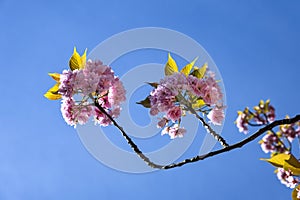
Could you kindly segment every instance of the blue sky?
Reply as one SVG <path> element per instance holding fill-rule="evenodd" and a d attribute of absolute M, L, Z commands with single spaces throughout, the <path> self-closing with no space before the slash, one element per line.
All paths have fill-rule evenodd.
<path fill-rule="evenodd" d="M 117 171 L 104 166 L 91 156 L 82 144 L 75 129 L 65 124 L 60 113 L 60 102 L 46 100 L 42 95 L 54 82 L 47 76 L 47 72 L 60 72 L 66 67 L 74 45 L 82 52 L 85 48 L 93 49 L 97 44 L 111 36 L 128 29 L 151 26 L 168 28 L 184 33 L 199 42 L 208 52 L 219 67 L 226 89 L 228 107 L 223 134 L 230 144 L 246 137 L 237 131 L 233 123 L 236 117 L 236 111 L 246 106 L 256 105 L 260 99 L 270 99 L 277 109 L 278 118 L 282 118 L 287 114 L 292 116 L 300 112 L 299 99 L 299 73 L 300 59 L 299 55 L 300 37 L 300 2 L 295 0 L 285 1 L 214 1 L 164 1 L 154 0 L 148 3 L 140 1 L 87 1 L 82 3 L 71 1 L 16 1 L 0 0 L 0 53 L 2 74 L 0 88 L 2 93 L 0 119 L 0 199 L 210 199 L 214 200 L 237 199 L 289 199 L 291 190 L 280 184 L 273 172 L 273 167 L 258 159 L 269 156 L 262 152 L 256 141 L 240 149 L 193 164 L 170 170 L 144 174 L 130 174 Z M 187 154 L 198 148 L 196 141 Z"/>

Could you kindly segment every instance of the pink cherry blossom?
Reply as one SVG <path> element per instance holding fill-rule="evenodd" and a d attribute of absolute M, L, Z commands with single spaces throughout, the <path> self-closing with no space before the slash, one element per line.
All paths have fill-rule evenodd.
<path fill-rule="evenodd" d="M 242 132 L 246 134 L 248 133 L 248 122 L 246 118 L 247 117 L 245 113 L 240 113 L 237 118 L 236 121 L 235 120 L 237 126 L 239 130 L 239 132 Z"/>
<path fill-rule="evenodd" d="M 174 106 L 174 107 L 168 110 L 167 114 L 167 118 L 173 121 L 174 122 L 180 119 L 181 117 L 182 111 L 181 113 L 181 108 L 178 106 Z"/>
<path fill-rule="evenodd" d="M 174 73 L 171 75 L 166 77 L 160 81 L 160 85 L 162 85 L 167 88 L 170 89 L 175 96 L 180 92 L 183 90 L 188 90 L 189 88 L 189 86 L 188 81 L 186 77 L 183 73 L 177 72 L 178 73 Z"/>
<path fill-rule="evenodd" d="M 223 107 L 216 107 L 214 108 L 209 112 L 207 116 L 210 121 L 215 125 L 221 125 L 223 120 L 224 120 L 225 116 L 224 112 Z"/>
<path fill-rule="evenodd" d="M 186 132 L 187 131 L 183 128 L 185 127 L 179 127 L 179 125 L 177 124 L 175 124 L 171 127 L 166 127 L 164 130 L 163 128 L 162 135 L 167 134 L 169 135 L 171 139 L 176 139 L 174 138 L 181 137 L 179 138 L 183 137 Z"/>
<path fill-rule="evenodd" d="M 66 97 L 72 97 L 74 93 L 74 84 L 76 76 L 78 71 L 77 70 L 73 71 L 68 70 L 64 70 L 62 74 L 60 76 L 60 82 L 59 89 L 59 93 Z"/>
<path fill-rule="evenodd" d="M 223 95 L 220 87 L 215 78 L 215 73 L 207 71 L 209 72 L 200 79 L 192 75 L 186 75 L 180 72 L 177 72 L 163 78 L 151 92 L 149 97 L 150 103 L 150 115 L 157 115 L 163 112 L 167 120 L 171 120 L 174 124 L 173 127 L 165 127 L 162 132 L 164 134 L 169 134 L 173 138 L 183 136 L 186 131 L 185 129 L 179 127 L 180 120 L 183 114 L 186 110 L 190 109 L 190 106 L 197 105 L 196 103 L 199 99 L 204 101 L 204 105 L 196 107 L 197 111 L 202 111 L 203 114 L 208 110 L 212 110 L 208 116 L 211 122 L 217 125 L 221 124 L 224 118 L 224 113 L 222 105 L 223 103 Z M 167 121 L 163 118 L 158 123 L 158 127 L 162 128 L 167 125 Z M 205 105 L 207 110 L 200 110 Z"/>
<path fill-rule="evenodd" d="M 86 123 L 90 117 L 94 115 L 95 122 L 105 126 L 109 125 L 111 122 L 105 114 L 101 112 L 94 104 L 96 102 L 109 114 L 113 117 L 118 117 L 121 109 L 120 104 L 125 101 L 125 90 L 122 83 L 119 78 L 114 76 L 114 72 L 110 67 L 105 65 L 100 61 L 94 61 L 88 60 L 84 68 L 80 70 L 76 70 L 72 71 L 68 70 L 63 71 L 63 73 L 60 77 L 60 83 L 59 92 L 62 96 L 62 101 L 61 112 L 66 122 L 70 125 L 75 126 L 77 123 L 82 124 Z M 76 102 L 72 97 L 76 94 Z"/>
<path fill-rule="evenodd" d="M 278 168 L 277 171 L 277 176 L 278 178 L 281 182 L 283 184 L 290 188 L 295 188 L 295 186 L 299 183 L 299 179 L 295 178 L 290 170 L 285 170 L 282 168 Z"/>
<path fill-rule="evenodd" d="M 299 130 L 298 131 L 295 127 L 295 124 L 291 124 L 289 125 L 282 125 L 280 128 L 280 130 L 285 137 L 290 141 L 288 142 L 292 142 L 297 136 L 300 136 L 300 134 Z M 299 127 L 297 128 L 299 129 Z"/>
<path fill-rule="evenodd" d="M 67 124 L 72 125 L 70 126 L 76 125 L 74 111 L 73 112 L 75 104 L 75 103 L 73 99 L 74 98 L 63 98 L 62 101 L 61 108 L 61 112 L 63 117 Z"/>
<path fill-rule="evenodd" d="M 285 148 L 284 147 L 277 136 L 276 136 L 272 133 L 267 133 L 262 139 L 260 142 L 262 150 L 266 153 L 272 152 L 283 153 L 285 152 Z"/>
<path fill-rule="evenodd" d="M 62 114 L 64 119 L 65 119 L 66 123 L 72 126 L 74 125 L 74 127 L 77 123 L 81 124 L 85 124 L 88 120 L 90 116 L 94 114 L 92 106 L 86 103 L 78 104 L 76 104 L 73 98 L 64 98 L 62 99 L 61 110 Z"/>
<path fill-rule="evenodd" d="M 154 114 L 158 112 L 155 111 L 163 112 L 165 112 L 167 111 L 174 106 L 175 98 L 175 94 L 169 89 L 161 85 L 160 84 L 157 88 L 150 93 L 150 97 L 151 107 L 154 108 L 155 112 L 153 112 Z"/>
<path fill-rule="evenodd" d="M 108 100 L 112 106 L 117 105 L 118 105 L 122 102 L 126 100 L 125 98 L 125 94 L 126 92 L 121 81 L 117 78 L 115 78 L 113 82 L 113 85 L 109 88 L 108 95 Z"/>

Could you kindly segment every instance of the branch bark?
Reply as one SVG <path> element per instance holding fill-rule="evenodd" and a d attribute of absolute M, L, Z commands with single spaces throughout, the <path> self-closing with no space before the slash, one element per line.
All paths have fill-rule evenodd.
<path fill-rule="evenodd" d="M 174 163 L 163 167 L 163 169 L 170 169 L 172 168 L 181 166 L 186 164 L 189 163 L 195 162 L 206 159 L 206 158 L 210 157 L 227 152 L 237 148 L 241 148 L 242 147 L 246 144 L 254 140 L 258 137 L 260 136 L 267 131 L 272 129 L 280 125 L 286 124 L 290 124 L 300 121 L 300 115 L 296 115 L 295 117 L 289 119 L 285 119 L 277 120 L 271 123 L 260 129 L 253 134 L 247 138 L 239 142 L 222 149 L 210 152 L 206 154 L 193 157 L 193 158 L 183 160 L 182 162 Z"/>
<path fill-rule="evenodd" d="M 135 153 L 149 166 L 153 168 L 162 169 L 169 169 L 182 166 L 186 164 L 195 162 L 220 154 L 230 151 L 234 149 L 243 147 L 246 144 L 254 140 L 258 137 L 260 136 L 267 131 L 272 129 L 280 125 L 287 124 L 291 124 L 300 121 L 300 114 L 292 118 L 286 119 L 277 120 L 271 123 L 260 129 L 253 134 L 247 138 L 239 142 L 232 145 L 229 145 L 225 142 L 228 146 L 227 146 L 222 149 L 216 150 L 203 155 L 198 155 L 194 157 L 186 159 L 180 162 L 167 165 L 160 165 L 153 162 L 144 154 L 127 134 L 121 126 L 100 106 L 96 100 L 94 102 L 96 107 L 108 117 L 111 121 L 114 126 L 120 131 L 127 142 Z"/>

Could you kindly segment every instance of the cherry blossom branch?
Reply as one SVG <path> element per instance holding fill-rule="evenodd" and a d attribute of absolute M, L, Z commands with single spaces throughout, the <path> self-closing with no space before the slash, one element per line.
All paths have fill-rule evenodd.
<path fill-rule="evenodd" d="M 267 131 L 272 129 L 280 125 L 286 124 L 290 124 L 300 121 L 300 114 L 299 114 L 292 118 L 277 120 L 265 126 L 254 133 L 254 134 L 247 138 L 239 142 L 222 149 L 214 151 L 208 153 L 203 155 L 199 155 L 189 159 L 186 159 L 181 162 L 171 164 L 163 167 L 163 169 L 169 169 L 177 167 L 179 167 L 188 163 L 196 162 L 207 158 L 230 151 L 234 149 L 243 147 L 246 144 L 254 140 L 258 137 L 260 136 Z"/>
<path fill-rule="evenodd" d="M 240 148 L 246 144 L 254 140 L 258 137 L 260 136 L 267 131 L 272 129 L 277 126 L 285 124 L 291 124 L 300 121 L 300 115 L 296 115 L 295 117 L 287 119 L 277 120 L 271 123 L 260 129 L 252 135 L 249 137 L 235 144 L 231 145 L 229 145 L 225 142 L 228 145 L 224 148 L 219 150 L 213 151 L 203 155 L 199 155 L 192 158 L 186 159 L 182 161 L 177 163 L 173 163 L 169 165 L 160 165 L 153 162 L 145 155 L 143 153 L 133 141 L 127 134 L 121 126 L 114 120 L 112 116 L 111 116 L 100 106 L 96 100 L 95 99 L 94 103 L 97 108 L 109 118 L 114 126 L 120 131 L 127 142 L 134 152 L 149 166 L 153 168 L 162 169 L 169 169 L 182 166 L 189 163 L 195 162 L 206 159 L 206 158 L 210 157 L 227 152 L 237 148 Z"/>

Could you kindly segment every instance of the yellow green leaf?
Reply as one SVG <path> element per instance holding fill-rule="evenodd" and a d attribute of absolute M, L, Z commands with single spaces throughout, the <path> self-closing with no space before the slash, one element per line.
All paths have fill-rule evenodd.
<path fill-rule="evenodd" d="M 273 166 L 283 168 L 286 170 L 290 170 L 294 175 L 300 175 L 300 162 L 291 154 L 286 154 L 282 153 L 271 157 L 270 159 L 262 159 L 260 160 L 264 160 L 272 164 Z"/>
<path fill-rule="evenodd" d="M 58 93 L 60 83 L 56 83 L 53 87 L 48 90 L 44 95 L 47 99 L 52 100 L 56 100 L 61 98 L 62 96 L 59 94 Z"/>
<path fill-rule="evenodd" d="M 44 95 L 44 97 L 45 97 L 50 100 L 56 100 L 61 99 L 62 96 L 59 94 L 54 94 L 50 92 L 46 92 Z"/>
<path fill-rule="evenodd" d="M 169 52 L 168 56 L 168 60 L 165 66 L 165 75 L 167 76 L 171 75 L 176 72 L 178 72 L 178 68 L 176 63 L 174 59 L 171 56 Z"/>
<path fill-rule="evenodd" d="M 243 113 L 243 111 L 237 111 L 238 115 L 242 115 Z"/>
<path fill-rule="evenodd" d="M 197 56 L 193 61 L 185 66 L 180 72 L 181 72 L 187 76 L 188 76 L 188 75 L 193 67 L 198 58 Z"/>
<path fill-rule="evenodd" d="M 290 155 L 288 154 L 280 153 L 282 154 L 278 154 L 274 156 L 273 156 L 269 159 L 262 159 L 264 158 L 260 159 L 268 162 L 274 166 L 277 167 L 283 168 L 285 161 L 289 159 L 290 157 Z"/>
<path fill-rule="evenodd" d="M 85 66 L 86 60 L 86 56 L 87 50 L 86 48 L 82 56 L 81 57 L 81 62 L 83 66 L 82 68 L 86 67 Z"/>
<path fill-rule="evenodd" d="M 56 82 L 59 82 L 60 80 L 60 74 L 56 73 L 48 73 L 49 76 L 53 78 Z"/>
<path fill-rule="evenodd" d="M 298 191 L 300 191 L 300 185 L 298 185 L 293 189 L 292 194 L 292 200 L 299 200 L 299 198 L 297 198 L 298 194 Z"/>
<path fill-rule="evenodd" d="M 79 54 L 76 49 L 76 47 L 74 47 L 74 51 L 72 56 L 71 57 L 69 61 L 69 66 L 72 71 L 76 69 L 78 69 L 79 70 L 84 68 L 85 67 L 86 59 L 86 51 L 87 51 L 86 49 L 84 53 L 81 57 Z"/>
<path fill-rule="evenodd" d="M 195 67 L 194 68 L 193 72 L 190 74 L 200 79 L 203 78 L 206 72 L 208 66 L 206 62 L 201 68 Z"/>
<path fill-rule="evenodd" d="M 202 67 L 198 70 L 200 75 L 199 79 L 203 78 L 206 72 L 208 65 L 206 62 Z"/>
<path fill-rule="evenodd" d="M 291 154 L 289 158 L 290 159 L 285 160 L 283 167 L 286 170 L 291 170 L 291 172 L 295 175 L 300 175 L 300 162 Z"/>
<path fill-rule="evenodd" d="M 195 103 L 191 106 L 194 108 L 200 108 L 205 105 L 207 104 L 203 101 L 205 100 L 199 99 L 201 100 L 197 100 L 196 103 Z"/>

